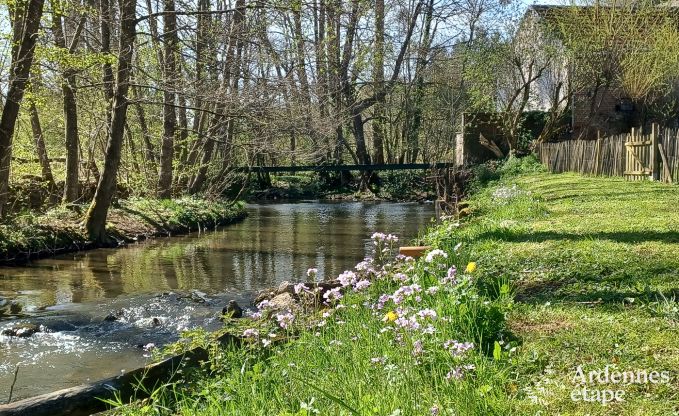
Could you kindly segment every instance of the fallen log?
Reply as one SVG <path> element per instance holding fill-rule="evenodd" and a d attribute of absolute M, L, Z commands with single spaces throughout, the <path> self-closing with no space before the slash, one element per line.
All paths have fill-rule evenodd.
<path fill-rule="evenodd" d="M 148 392 L 152 392 L 154 388 L 162 384 L 174 381 L 179 368 L 198 367 L 201 362 L 208 359 L 208 353 L 203 347 L 198 347 L 182 354 L 171 357 L 157 363 L 131 371 L 121 375 L 102 380 L 96 382 L 25 399 L 4 405 L 0 405 L 0 416 L 18 416 L 22 415 L 41 416 L 84 416 L 107 410 L 109 406 L 101 400 L 120 398 L 123 403 L 148 397 Z M 224 334 L 217 339 L 221 345 L 240 345 L 241 339 L 230 334 Z"/>

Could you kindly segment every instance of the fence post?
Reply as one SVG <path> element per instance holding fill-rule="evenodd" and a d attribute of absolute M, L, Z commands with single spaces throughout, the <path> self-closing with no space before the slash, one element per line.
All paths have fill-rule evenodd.
<path fill-rule="evenodd" d="M 651 142 L 651 173 L 653 181 L 660 181 L 660 149 L 658 145 L 659 143 L 659 133 L 655 123 L 652 123 Z"/>
<path fill-rule="evenodd" d="M 601 148 L 601 141 L 600 130 L 597 129 L 597 141 L 596 145 L 595 158 L 594 174 L 596 177 L 599 173 L 600 164 Z"/>

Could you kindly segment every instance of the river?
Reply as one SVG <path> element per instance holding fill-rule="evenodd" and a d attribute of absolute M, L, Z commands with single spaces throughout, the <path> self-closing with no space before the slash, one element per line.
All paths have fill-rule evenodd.
<path fill-rule="evenodd" d="M 304 280 L 307 268 L 317 267 L 319 277 L 332 278 L 364 258 L 370 247 L 369 235 L 375 231 L 394 233 L 406 241 L 426 229 L 433 215 L 432 204 L 344 202 L 309 202 L 248 205 L 248 218 L 240 223 L 198 234 L 152 240 L 118 249 L 101 249 L 69 254 L 33 262 L 23 266 L 0 268 L 0 302 L 14 302 L 21 305 L 21 313 L 0 316 L 0 330 L 27 322 L 40 325 L 45 329 L 28 338 L 0 336 L 0 402 L 6 402 L 15 368 L 19 367 L 13 400 L 24 398 L 111 376 L 147 364 L 149 355 L 141 346 L 150 344 L 161 345 L 176 340 L 180 331 L 196 327 L 219 328 L 218 314 L 228 300 L 233 299 L 246 306 L 257 291 L 283 282 Z M 103 319 L 111 313 L 119 318 L 109 323 Z"/>

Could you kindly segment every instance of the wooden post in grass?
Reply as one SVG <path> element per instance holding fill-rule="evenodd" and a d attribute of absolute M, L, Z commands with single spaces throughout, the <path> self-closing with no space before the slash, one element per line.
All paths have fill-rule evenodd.
<path fill-rule="evenodd" d="M 601 141 L 600 130 L 597 129 L 597 139 L 595 155 L 594 176 L 598 176 L 600 167 Z"/>
<path fill-rule="evenodd" d="M 659 129 L 657 128 L 655 123 L 652 123 L 651 142 L 651 153 L 650 157 L 651 159 L 651 173 L 653 181 L 660 181 L 660 153 L 658 131 Z"/>
<path fill-rule="evenodd" d="M 665 177 L 665 181 L 671 184 L 673 183 L 673 180 L 671 172 L 669 166 L 665 151 L 662 144 L 660 142 L 658 145 L 658 149 L 662 159 L 663 164 L 663 168 Z"/>

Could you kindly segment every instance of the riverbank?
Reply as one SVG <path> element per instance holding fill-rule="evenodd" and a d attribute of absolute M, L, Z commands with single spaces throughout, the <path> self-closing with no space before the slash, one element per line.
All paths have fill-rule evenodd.
<path fill-rule="evenodd" d="M 669 208 L 679 203 L 677 188 L 661 184 L 532 172 L 524 175 L 507 175 L 477 191 L 469 202 L 473 214 L 463 225 L 448 221 L 431 229 L 422 240 L 438 248 L 416 262 L 360 264 L 352 274 L 345 273 L 346 289 L 324 299 L 332 306 L 317 312 L 272 312 L 270 319 L 240 321 L 229 329 L 250 338 L 249 348 L 228 350 L 214 356 L 205 372 L 191 375 L 179 386 L 157 392 L 154 401 L 118 410 L 122 414 L 139 414 L 164 405 L 181 414 L 269 414 L 273 408 L 280 414 L 453 414 L 666 414 L 679 405 L 676 378 L 679 353 L 676 343 L 679 304 L 675 301 L 679 243 L 679 212 Z M 585 372 L 608 369 L 610 373 L 638 370 L 669 375 L 671 382 L 606 383 L 573 381 L 579 365 Z M 624 401 L 609 402 L 602 390 L 623 390 Z M 288 337 L 296 341 L 279 344 L 273 341 Z M 583 400 L 582 388 L 588 388 L 588 401 Z M 600 392 L 598 400 L 592 399 L 591 390 Z M 193 334 L 193 342 L 201 342 L 201 336 Z"/>
<path fill-rule="evenodd" d="M 245 213 L 243 204 L 220 200 L 211 201 L 193 198 L 183 198 L 174 200 L 136 199 L 120 200 L 117 205 L 112 207 L 109 213 L 107 228 L 109 235 L 121 245 L 154 237 L 176 235 L 228 224 L 243 218 Z M 88 239 L 82 223 L 87 205 L 62 205 L 51 209 L 42 214 L 28 213 L 16 215 L 9 224 L 0 224 L 0 264 L 12 264 L 62 253 L 97 248 Z"/>

